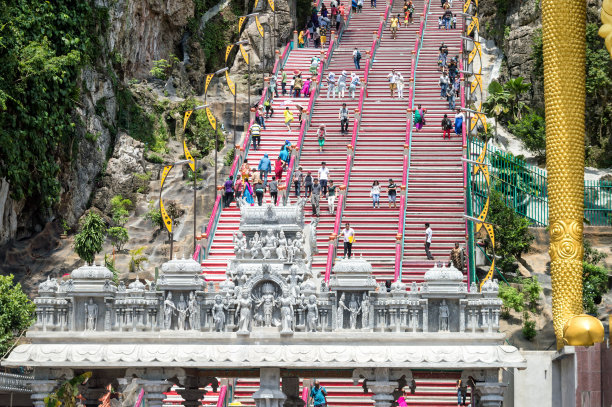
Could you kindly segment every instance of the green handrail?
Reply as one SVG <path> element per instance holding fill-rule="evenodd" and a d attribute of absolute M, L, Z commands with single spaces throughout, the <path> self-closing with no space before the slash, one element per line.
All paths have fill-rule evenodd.
<path fill-rule="evenodd" d="M 485 258 L 490 262 L 492 262 L 491 258 L 487 255 L 486 251 L 479 245 L 474 245 L 478 247 L 480 251 L 484 254 Z M 500 270 L 496 267 L 494 267 L 494 269 L 504 282 L 508 283 L 508 282 L 503 275 Z M 480 280 L 477 277 L 476 275 L 476 280 Z"/>

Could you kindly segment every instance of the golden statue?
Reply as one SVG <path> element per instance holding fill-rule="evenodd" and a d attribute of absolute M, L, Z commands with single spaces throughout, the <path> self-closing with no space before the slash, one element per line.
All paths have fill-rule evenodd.
<path fill-rule="evenodd" d="M 600 36 L 605 39 L 606 46 L 612 57 L 612 0 L 604 0 L 602 4 L 601 18 L 602 24 L 599 31 Z"/>
<path fill-rule="evenodd" d="M 599 334 L 600 322 L 595 318 L 583 314 L 582 291 L 584 168 L 585 103 L 586 95 L 585 83 L 586 53 L 586 2 L 578 0 L 562 3 L 557 0 L 542 0 L 542 9 L 544 72 L 544 87 L 546 122 L 546 156 L 548 176 L 550 242 L 553 318 L 558 350 L 566 344 L 589 346 L 602 338 Z M 605 0 L 602 16 L 603 25 L 599 35 L 605 35 L 608 50 L 612 44 L 612 0 Z M 569 322 L 580 315 L 581 323 Z M 580 335 L 581 330 L 587 333 L 592 329 L 595 334 Z M 564 332 L 569 336 L 564 338 Z"/>

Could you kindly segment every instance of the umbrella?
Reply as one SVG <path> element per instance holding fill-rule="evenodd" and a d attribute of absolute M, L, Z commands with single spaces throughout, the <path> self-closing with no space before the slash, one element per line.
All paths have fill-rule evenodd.
<path fill-rule="evenodd" d="M 281 105 L 281 106 L 285 106 L 296 103 L 291 100 L 286 100 L 282 102 Z"/>

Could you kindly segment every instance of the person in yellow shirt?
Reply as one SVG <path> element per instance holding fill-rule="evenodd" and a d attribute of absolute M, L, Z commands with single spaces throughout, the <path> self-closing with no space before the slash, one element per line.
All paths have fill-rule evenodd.
<path fill-rule="evenodd" d="M 286 107 L 286 108 L 283 114 L 284 114 L 284 118 L 285 124 L 289 132 L 291 132 L 291 123 L 294 119 L 293 113 L 290 111 L 289 107 Z"/>
<path fill-rule="evenodd" d="M 394 40 L 396 37 L 397 31 L 398 29 L 400 24 L 400 20 L 399 19 L 400 15 L 398 13 L 397 16 L 391 18 L 390 26 L 392 37 Z"/>

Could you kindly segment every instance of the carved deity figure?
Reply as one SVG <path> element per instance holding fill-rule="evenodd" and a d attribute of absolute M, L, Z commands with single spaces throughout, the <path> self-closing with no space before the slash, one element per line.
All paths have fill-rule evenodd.
<path fill-rule="evenodd" d="M 252 301 L 249 297 L 249 291 L 243 290 L 240 298 L 237 300 L 236 313 L 238 316 L 238 332 L 242 333 L 246 333 L 250 332 L 250 329 L 252 317 Z"/>
<path fill-rule="evenodd" d="M 344 311 L 348 309 L 345 304 L 345 294 L 343 293 L 340 298 L 338 302 L 337 313 L 337 328 L 339 329 L 343 329 L 344 325 Z"/>
<path fill-rule="evenodd" d="M 164 302 L 164 329 L 168 329 L 167 330 L 171 329 L 172 317 L 176 310 L 176 308 L 173 301 L 172 300 L 172 294 L 173 293 L 169 292 L 165 301 Z"/>
<path fill-rule="evenodd" d="M 302 233 L 298 231 L 295 238 L 293 243 L 294 249 L 294 258 L 297 259 L 303 259 L 305 256 L 304 243 L 304 239 Z"/>
<path fill-rule="evenodd" d="M 258 232 L 255 232 L 254 236 L 250 239 L 250 243 L 251 249 L 250 248 L 251 258 L 253 259 L 258 258 L 259 255 L 263 255 L 262 250 L 263 246 L 263 242 L 261 240 Z"/>
<path fill-rule="evenodd" d="M 195 330 L 200 330 L 201 326 L 200 313 L 200 305 L 196 297 L 194 292 L 190 292 L 190 298 L 188 306 L 189 316 L 189 321 L 190 329 Z"/>
<path fill-rule="evenodd" d="M 303 275 L 298 274 L 298 268 L 295 264 L 290 267 L 290 273 L 287 278 L 287 282 L 290 288 L 292 296 L 295 298 L 298 298 L 300 294 L 300 285 L 303 280 Z"/>
<path fill-rule="evenodd" d="M 225 313 L 229 308 L 226 302 L 225 303 L 220 295 L 215 295 L 215 302 L 212 308 L 213 321 L 214 323 L 214 328 L 216 332 L 221 332 L 225 330 L 226 315 Z"/>
<path fill-rule="evenodd" d="M 275 299 L 273 292 L 268 290 L 263 294 L 261 298 L 257 304 L 258 307 L 262 307 L 263 318 L 264 326 L 267 327 L 272 327 L 274 307 L 279 303 Z"/>
<path fill-rule="evenodd" d="M 367 293 L 364 293 L 361 305 L 362 319 L 362 328 L 366 328 L 366 329 L 370 328 L 370 323 L 371 307 L 369 297 Z"/>
<path fill-rule="evenodd" d="M 277 242 L 276 254 L 279 260 L 286 260 L 287 258 L 287 247 L 288 243 L 284 233 L 281 229 Z"/>
<path fill-rule="evenodd" d="M 233 238 L 234 248 L 234 252 L 237 259 L 244 259 L 247 251 L 247 241 L 246 236 L 241 232 L 239 231 L 234 234 Z"/>
<path fill-rule="evenodd" d="M 316 332 L 318 324 L 319 314 L 317 303 L 315 295 L 310 295 L 307 302 L 306 306 L 307 310 L 306 321 L 306 332 Z"/>
<path fill-rule="evenodd" d="M 286 261 L 289 263 L 293 263 L 295 258 L 295 247 L 294 247 L 292 239 L 288 238 L 290 239 L 287 239 L 287 245 L 285 249 L 286 251 Z"/>
<path fill-rule="evenodd" d="M 361 308 L 358 303 L 355 297 L 355 294 L 352 294 L 350 300 L 348 309 L 350 314 L 350 328 L 352 329 L 356 329 L 357 318 L 361 310 Z"/>
<path fill-rule="evenodd" d="M 440 305 L 439 312 L 439 331 L 445 332 L 449 331 L 449 309 L 447 305 L 446 304 L 445 300 L 442 300 L 442 304 Z"/>
<path fill-rule="evenodd" d="M 290 297 L 288 291 L 283 291 L 282 297 L 279 300 L 281 308 L 281 333 L 289 333 L 293 332 L 294 310 L 293 306 L 294 298 Z"/>
<path fill-rule="evenodd" d="M 176 305 L 176 310 L 178 315 L 177 320 L 177 326 L 179 330 L 185 330 L 185 325 L 188 311 L 186 302 L 185 301 L 183 294 L 181 294 L 178 302 Z"/>
<path fill-rule="evenodd" d="M 268 229 L 265 238 L 264 236 L 265 247 L 268 248 L 275 248 L 277 244 L 278 239 L 274 233 L 272 229 Z"/>
<path fill-rule="evenodd" d="M 87 320 L 86 327 L 86 331 L 95 331 L 96 329 L 98 313 L 98 305 L 94 303 L 92 298 L 90 298 L 88 303 L 86 304 L 85 308 Z"/>

